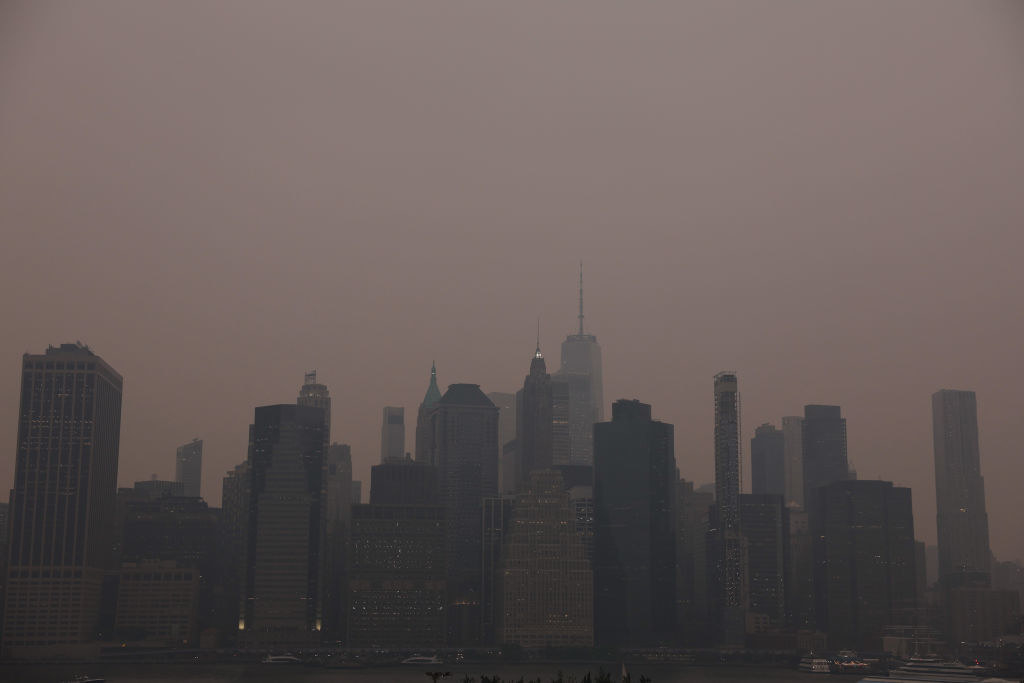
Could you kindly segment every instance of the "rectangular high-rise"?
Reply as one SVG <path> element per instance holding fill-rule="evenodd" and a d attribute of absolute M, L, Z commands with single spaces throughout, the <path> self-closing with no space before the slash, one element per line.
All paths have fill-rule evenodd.
<path fill-rule="evenodd" d="M 739 497 L 740 493 L 740 399 L 737 376 L 731 372 L 720 372 L 714 376 L 714 399 L 715 403 L 714 424 L 715 505 L 710 532 L 714 542 L 714 554 L 712 558 L 716 583 L 714 589 L 715 611 L 719 643 L 727 645 L 742 645 L 745 628 L 745 588 L 743 578 L 741 529 Z"/>
<path fill-rule="evenodd" d="M 123 378 L 101 358 L 82 344 L 63 344 L 38 355 L 23 355 L 14 484 L 11 495 L 8 577 L 3 629 L 3 652 L 13 656 L 52 656 L 63 651 L 68 652 L 95 639 L 104 574 L 112 569 L 112 533 L 114 524 Z"/>
<path fill-rule="evenodd" d="M 192 441 L 177 448 L 176 457 L 176 470 L 175 481 L 183 485 L 184 495 L 188 497 L 200 497 L 203 450 L 203 441 L 199 439 L 193 439 Z"/>
<path fill-rule="evenodd" d="M 651 406 L 636 400 L 618 400 L 612 406 L 612 421 L 594 425 L 594 509 L 595 513 L 594 590 L 595 641 L 602 646 L 642 646 L 665 641 L 672 637 L 675 625 L 676 556 L 674 527 L 675 469 L 673 425 L 651 419 Z"/>
<path fill-rule="evenodd" d="M 752 492 L 756 495 L 785 495 L 785 440 L 784 433 L 773 425 L 766 423 L 758 427 L 755 431 L 755 435 L 751 441 L 751 464 Z"/>
<path fill-rule="evenodd" d="M 803 418 L 799 416 L 784 416 L 782 420 L 782 428 L 784 443 L 784 460 L 785 498 L 787 505 L 795 505 L 804 508 L 803 466 L 802 434 L 803 428 Z"/>
<path fill-rule="evenodd" d="M 825 405 L 806 405 L 802 428 L 802 445 L 804 500 L 805 506 L 811 513 L 813 524 L 813 512 L 817 507 L 811 497 L 813 491 L 823 486 L 850 478 L 847 453 L 847 427 L 839 406 Z"/>
<path fill-rule="evenodd" d="M 981 476 L 976 396 L 972 391 L 940 390 L 932 395 L 933 434 L 939 559 L 939 580 L 948 587 L 969 586 L 990 586 L 990 560 L 989 533 L 984 492 L 984 480 Z"/>
<path fill-rule="evenodd" d="M 405 436 L 404 407 L 385 406 L 383 410 L 381 442 L 381 463 L 388 463 L 403 462 L 405 458 Z"/>
<path fill-rule="evenodd" d="M 322 627 L 323 555 L 325 536 L 324 474 L 325 470 L 325 413 L 322 407 L 293 405 L 274 405 L 255 408 L 254 441 L 250 462 L 250 498 L 247 531 L 244 599 L 239 623 L 240 637 L 246 646 L 271 648 L 311 646 L 318 643 Z"/>
<path fill-rule="evenodd" d="M 580 268 L 579 293 L 578 333 L 567 336 L 561 347 L 561 365 L 554 379 L 567 383 L 569 396 L 569 438 L 570 460 L 572 464 L 592 465 L 594 456 L 593 431 L 594 425 L 604 419 L 603 404 L 602 351 L 595 335 L 584 333 L 582 263 Z"/>

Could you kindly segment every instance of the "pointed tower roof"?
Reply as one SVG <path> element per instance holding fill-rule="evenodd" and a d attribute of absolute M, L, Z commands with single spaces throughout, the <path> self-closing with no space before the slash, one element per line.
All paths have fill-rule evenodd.
<path fill-rule="evenodd" d="M 424 399 L 420 407 L 426 407 L 436 404 L 441 398 L 441 393 L 438 387 L 437 380 L 436 365 L 432 360 L 431 376 L 429 385 Z"/>

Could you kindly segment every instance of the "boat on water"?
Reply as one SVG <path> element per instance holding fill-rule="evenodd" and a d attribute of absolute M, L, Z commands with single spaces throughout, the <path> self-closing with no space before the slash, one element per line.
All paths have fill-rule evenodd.
<path fill-rule="evenodd" d="M 289 654 L 282 655 L 267 655 L 262 661 L 263 664 L 299 664 L 304 663 L 299 658 Z"/>
<path fill-rule="evenodd" d="M 904 664 L 891 670 L 888 676 L 875 675 L 862 678 L 858 683 L 918 683 L 922 682 L 937 683 L 1010 683 L 1005 679 L 994 678 L 980 679 L 972 668 L 955 661 L 947 661 L 937 657 L 912 657 Z"/>
<path fill-rule="evenodd" d="M 105 678 L 89 676 L 89 675 L 79 674 L 71 677 L 60 683 L 105 683 Z"/>
<path fill-rule="evenodd" d="M 433 664 L 443 664 L 442 660 L 435 656 L 414 655 L 402 660 L 401 664 L 410 665 Z"/>
<path fill-rule="evenodd" d="M 830 672 L 834 674 L 849 675 L 866 675 L 870 673 L 871 669 L 870 665 L 866 662 L 855 652 L 851 650 L 841 650 L 832 660 L 830 666 Z"/>
<path fill-rule="evenodd" d="M 799 671 L 814 673 L 830 673 L 832 661 L 827 658 L 818 656 L 810 653 L 802 658 L 798 666 Z"/>

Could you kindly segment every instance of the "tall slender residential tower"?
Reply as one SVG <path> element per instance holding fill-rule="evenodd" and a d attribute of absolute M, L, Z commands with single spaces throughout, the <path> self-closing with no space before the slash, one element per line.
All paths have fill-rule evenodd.
<path fill-rule="evenodd" d="M 8 656 L 37 658 L 76 653 L 76 648 L 96 639 L 104 574 L 111 569 L 112 530 L 114 525 L 123 378 L 101 358 L 82 344 L 63 344 L 38 355 L 24 354 L 23 359 L 14 485 L 11 494 L 8 572 L 3 629 L 3 650 Z"/>
<path fill-rule="evenodd" d="M 745 628 L 745 604 L 740 521 L 740 398 L 736 373 L 720 372 L 714 378 L 715 419 L 714 428 L 715 472 L 715 508 L 711 527 L 715 541 L 715 575 L 717 579 L 716 594 L 719 641 L 726 645 L 742 644 Z"/>
<path fill-rule="evenodd" d="M 603 389 L 601 349 L 595 335 L 584 333 L 582 262 L 580 266 L 578 333 L 567 336 L 561 347 L 561 367 L 555 375 L 556 379 L 567 383 L 569 388 L 569 442 L 571 464 L 593 465 L 593 425 L 603 419 Z"/>
<path fill-rule="evenodd" d="M 399 407 L 388 406 L 383 409 L 381 445 L 381 463 L 400 462 L 405 461 L 405 434 L 404 407 Z"/>
<path fill-rule="evenodd" d="M 184 495 L 188 497 L 200 497 L 203 449 L 203 441 L 199 439 L 194 439 L 189 443 L 178 447 L 176 454 L 176 474 L 175 481 L 183 484 Z"/>
<path fill-rule="evenodd" d="M 990 586 L 990 554 L 988 522 L 980 464 L 976 395 L 972 391 L 940 390 L 932 395 L 933 430 L 939 560 L 939 579 L 946 587 L 975 586 Z"/>
<path fill-rule="evenodd" d="M 415 439 L 415 459 L 419 462 L 429 462 L 429 453 L 432 447 L 428 416 L 441 397 L 437 382 L 436 364 L 432 363 L 430 379 L 425 396 L 418 409 Z"/>

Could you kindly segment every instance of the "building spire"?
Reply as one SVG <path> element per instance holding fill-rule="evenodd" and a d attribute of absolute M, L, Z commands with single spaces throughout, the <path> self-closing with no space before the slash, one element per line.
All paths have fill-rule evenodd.
<path fill-rule="evenodd" d="M 536 343 L 535 358 L 543 358 L 540 348 L 540 315 L 537 318 L 537 338 Z"/>
<path fill-rule="evenodd" d="M 432 363 L 430 382 L 424 399 L 420 408 L 432 405 L 435 403 L 442 397 L 437 384 L 437 376 L 436 365 L 433 360 Z"/>
<path fill-rule="evenodd" d="M 579 284 L 579 313 L 578 317 L 579 323 L 579 335 L 584 335 L 584 319 L 583 296 L 583 263 L 581 259 L 580 263 Z"/>

